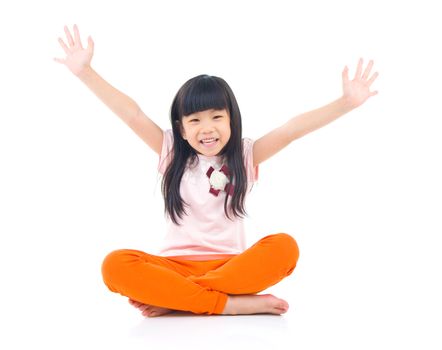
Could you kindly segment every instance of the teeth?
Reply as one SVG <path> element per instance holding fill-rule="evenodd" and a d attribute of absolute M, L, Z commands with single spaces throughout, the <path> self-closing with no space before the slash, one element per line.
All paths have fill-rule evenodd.
<path fill-rule="evenodd" d="M 203 139 L 202 142 L 212 142 L 216 140 L 215 138 L 210 138 L 212 139 Z"/>

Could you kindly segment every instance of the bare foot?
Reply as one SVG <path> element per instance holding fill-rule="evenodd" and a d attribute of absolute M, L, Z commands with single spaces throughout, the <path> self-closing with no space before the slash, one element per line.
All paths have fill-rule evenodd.
<path fill-rule="evenodd" d="M 248 294 L 246 295 L 228 295 L 228 299 L 222 314 L 230 315 L 247 314 L 269 313 L 272 314 L 281 314 L 286 313 L 289 307 L 288 303 L 284 300 L 276 297 L 270 294 L 257 295 L 253 294 Z"/>
<path fill-rule="evenodd" d="M 175 311 L 175 310 L 160 307 L 152 305 L 142 303 L 131 299 L 129 299 L 129 303 L 133 306 L 137 308 L 141 311 L 143 316 L 150 317 L 155 317 L 159 316 Z"/>

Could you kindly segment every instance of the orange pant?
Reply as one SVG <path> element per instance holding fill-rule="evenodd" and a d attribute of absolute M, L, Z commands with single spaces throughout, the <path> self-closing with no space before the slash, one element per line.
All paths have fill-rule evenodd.
<path fill-rule="evenodd" d="M 240 254 L 229 258 L 206 261 L 195 261 L 151 255 L 137 250 L 117 250 L 109 254 L 105 259 L 102 266 L 102 273 L 104 282 L 111 291 L 116 292 L 143 303 L 177 310 L 188 311 L 198 314 L 221 314 L 224 309 L 227 300 L 228 294 L 255 294 L 277 283 L 292 273 L 296 265 L 299 255 L 297 243 L 290 235 L 282 233 L 272 235 L 268 235 Z"/>

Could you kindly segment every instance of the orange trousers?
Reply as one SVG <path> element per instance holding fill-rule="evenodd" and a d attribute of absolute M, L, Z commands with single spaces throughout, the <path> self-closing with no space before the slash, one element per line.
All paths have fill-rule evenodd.
<path fill-rule="evenodd" d="M 277 283 L 292 273 L 296 265 L 299 255 L 297 243 L 289 234 L 281 233 L 265 236 L 252 246 L 240 254 L 232 257 L 222 259 L 205 261 L 196 261 L 157 256 L 140 251 L 124 249 L 111 252 L 104 260 L 102 266 L 103 279 L 108 288 L 112 291 L 143 303 L 176 310 L 189 311 L 196 314 L 222 314 L 229 294 L 255 294 Z"/>

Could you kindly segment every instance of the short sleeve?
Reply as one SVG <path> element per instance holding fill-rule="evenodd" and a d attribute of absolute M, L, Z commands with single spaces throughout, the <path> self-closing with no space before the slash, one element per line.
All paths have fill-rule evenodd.
<path fill-rule="evenodd" d="M 161 152 L 159 159 L 158 168 L 159 173 L 164 176 L 165 170 L 166 172 L 167 167 L 171 161 L 172 157 L 173 145 L 173 131 L 170 129 L 166 129 L 168 130 L 163 131 L 163 140 Z"/>
<path fill-rule="evenodd" d="M 258 181 L 259 166 L 257 166 L 253 167 L 253 148 L 254 140 L 253 140 L 249 138 L 243 138 L 243 151 L 245 167 L 246 171 L 247 179 L 249 183 L 253 183 Z"/>

